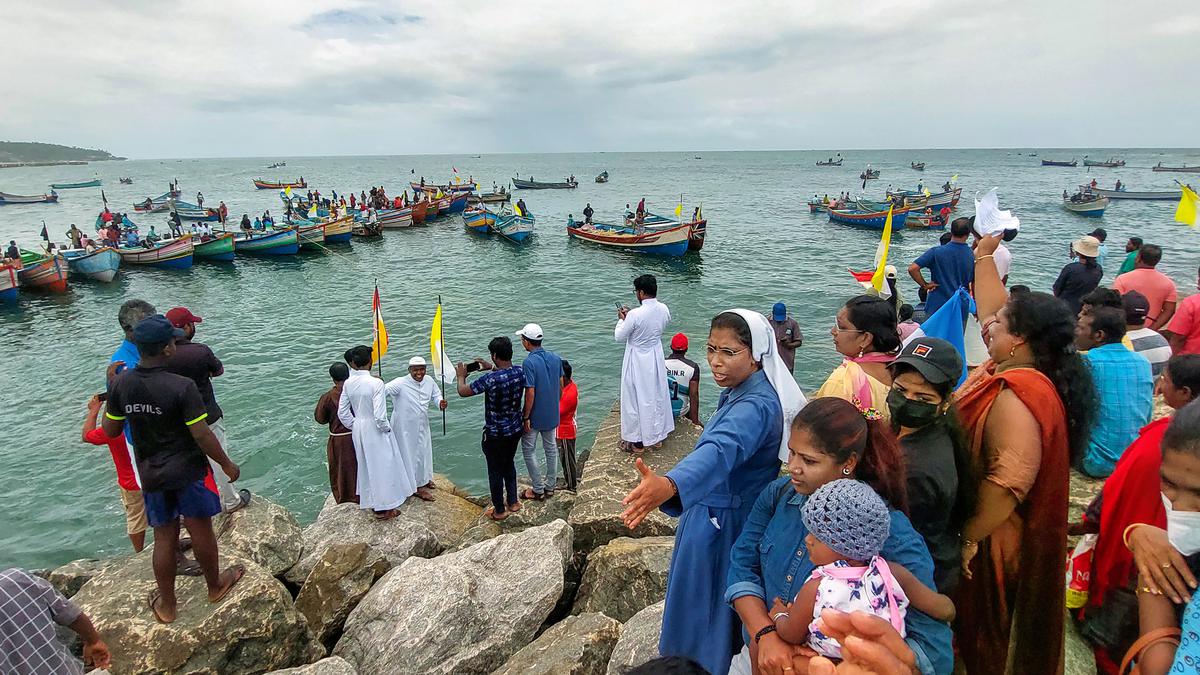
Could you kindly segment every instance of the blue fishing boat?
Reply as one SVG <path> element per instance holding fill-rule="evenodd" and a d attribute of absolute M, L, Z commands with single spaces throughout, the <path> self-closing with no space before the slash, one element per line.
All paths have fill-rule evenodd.
<path fill-rule="evenodd" d="M 115 277 L 120 265 L 121 257 L 116 249 L 111 247 L 100 247 L 89 253 L 83 249 L 64 249 L 60 251 L 67 260 L 70 275 L 87 278 L 103 282 L 111 282 Z"/>
<path fill-rule="evenodd" d="M 506 239 L 517 244 L 523 244 L 532 234 L 535 220 L 534 216 L 519 216 L 511 215 L 500 216 L 493 227 L 496 232 Z"/>
<path fill-rule="evenodd" d="M 497 218 L 495 213 L 484 208 L 476 207 L 472 207 L 465 209 L 462 215 L 464 225 L 471 231 L 481 234 L 487 234 L 492 228 L 496 222 Z"/>
<path fill-rule="evenodd" d="M 862 211 L 854 209 L 829 209 L 829 221 L 861 226 L 880 230 L 884 229 L 888 215 L 888 211 Z M 894 228 L 904 228 L 908 211 L 901 210 L 892 214 L 892 223 Z"/>
<path fill-rule="evenodd" d="M 49 185 L 53 190 L 72 189 L 94 187 L 99 187 L 103 184 L 100 179 L 96 179 L 88 181 L 71 183 L 53 183 Z"/>
<path fill-rule="evenodd" d="M 190 234 L 185 234 L 179 238 L 149 246 L 136 245 L 132 246 L 121 246 L 118 250 L 123 262 L 129 264 L 150 266 L 169 269 L 187 269 L 192 267 L 194 258 L 194 243 Z"/>
<path fill-rule="evenodd" d="M 274 232 L 265 234 L 246 233 L 235 235 L 234 243 L 235 251 L 239 254 L 277 255 L 293 255 L 298 253 L 300 247 L 298 231 L 294 226 Z"/>
<path fill-rule="evenodd" d="M 18 291 L 20 284 L 17 273 L 17 268 L 12 265 L 6 264 L 0 264 L 0 302 L 16 302 L 18 295 Z"/>

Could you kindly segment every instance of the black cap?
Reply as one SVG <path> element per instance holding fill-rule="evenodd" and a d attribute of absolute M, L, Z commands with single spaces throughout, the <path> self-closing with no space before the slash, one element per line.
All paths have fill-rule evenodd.
<path fill-rule="evenodd" d="M 962 375 L 963 360 L 957 349 L 946 340 L 927 336 L 921 336 L 911 340 L 890 365 L 905 364 L 911 366 L 932 384 L 939 384 L 949 381 L 957 382 Z"/>
<path fill-rule="evenodd" d="M 1141 293 L 1135 290 L 1132 290 L 1122 295 L 1122 303 L 1126 318 L 1126 325 L 1142 325 L 1149 311 L 1150 307 L 1148 299 Z"/>
<path fill-rule="evenodd" d="M 137 323 L 133 330 L 133 343 L 140 345 L 162 344 L 169 342 L 171 337 L 184 337 L 184 331 L 174 327 L 166 317 L 160 314 L 156 314 L 146 318 Z"/>

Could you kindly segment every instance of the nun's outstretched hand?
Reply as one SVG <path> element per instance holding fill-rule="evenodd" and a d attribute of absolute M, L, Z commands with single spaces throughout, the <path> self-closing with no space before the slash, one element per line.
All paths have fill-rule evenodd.
<path fill-rule="evenodd" d="M 630 529 L 636 528 L 649 512 L 659 507 L 675 495 L 675 488 L 670 479 L 656 474 L 646 465 L 642 459 L 638 458 L 634 464 L 641 476 L 639 485 L 627 495 L 621 502 L 626 508 L 621 515 L 624 525 Z"/>

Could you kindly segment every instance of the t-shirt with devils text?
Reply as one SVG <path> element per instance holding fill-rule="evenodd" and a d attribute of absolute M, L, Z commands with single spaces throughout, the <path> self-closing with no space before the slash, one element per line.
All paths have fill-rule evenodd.
<path fill-rule="evenodd" d="M 204 478 L 208 469 L 206 457 L 191 435 L 190 426 L 205 420 L 207 416 L 206 406 L 194 382 L 188 378 L 169 373 L 160 367 L 139 366 L 116 377 L 109 390 L 106 414 L 109 419 L 127 422 L 131 431 L 135 456 L 143 490 L 148 492 L 179 489 Z"/>

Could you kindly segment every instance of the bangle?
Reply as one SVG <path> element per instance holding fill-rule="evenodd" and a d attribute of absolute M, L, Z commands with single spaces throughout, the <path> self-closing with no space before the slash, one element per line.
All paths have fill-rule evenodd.
<path fill-rule="evenodd" d="M 994 258 L 994 255 L 990 254 L 987 254 L 987 255 L 975 257 L 975 263 L 978 263 L 983 260 L 990 258 Z"/>
<path fill-rule="evenodd" d="M 978 542 L 965 537 L 961 537 L 961 546 L 964 547 L 973 546 L 977 546 Z"/>
<path fill-rule="evenodd" d="M 782 617 L 790 617 L 790 613 L 786 612 L 780 612 L 775 615 L 771 617 L 773 622 L 777 622 Z"/>
<path fill-rule="evenodd" d="M 1129 525 L 1124 529 L 1122 537 L 1125 547 L 1132 552 L 1129 542 L 1129 536 L 1132 530 L 1139 526 L 1146 525 L 1145 523 L 1134 523 Z"/>
<path fill-rule="evenodd" d="M 757 632 L 754 636 L 754 641 L 756 645 L 760 642 L 761 638 L 770 633 L 778 631 L 775 625 L 771 624 L 764 627 Z"/>

